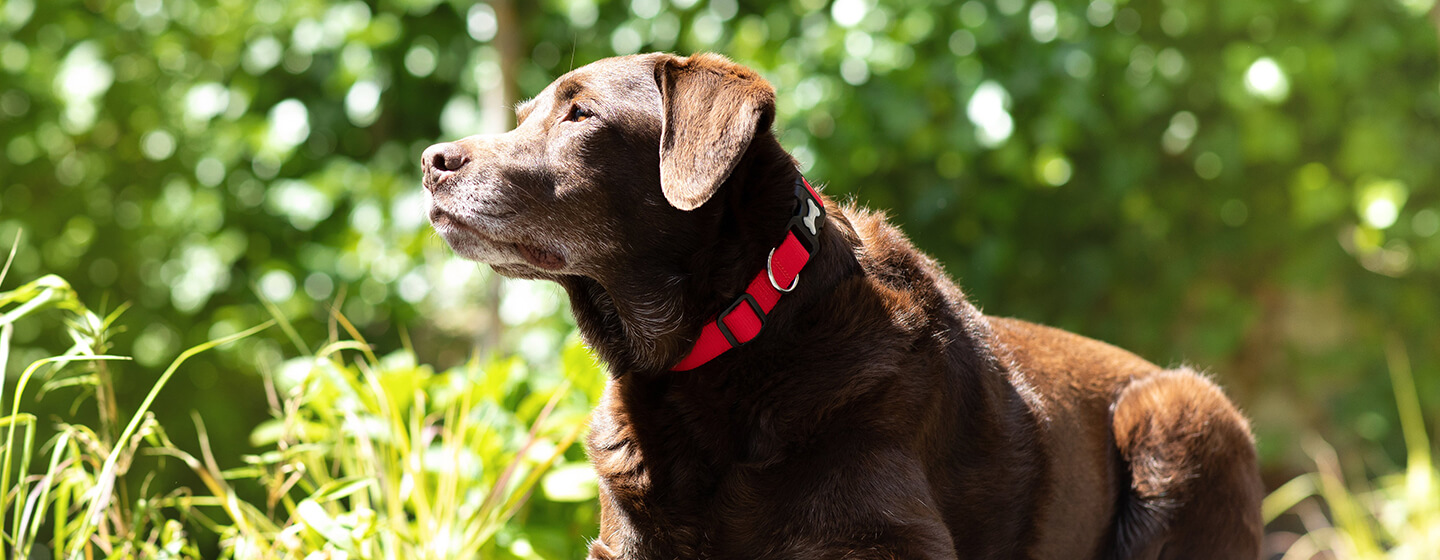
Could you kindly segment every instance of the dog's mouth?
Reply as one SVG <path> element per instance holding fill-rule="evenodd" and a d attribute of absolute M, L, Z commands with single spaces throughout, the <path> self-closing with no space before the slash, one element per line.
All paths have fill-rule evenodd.
<path fill-rule="evenodd" d="M 442 210 L 435 208 L 430 213 L 430 220 L 434 228 L 456 253 L 465 258 L 492 265 L 503 273 L 510 271 L 517 275 L 523 264 L 548 272 L 555 272 L 565 268 L 568 263 L 563 253 L 558 249 L 542 245 L 501 240 Z"/>
<path fill-rule="evenodd" d="M 514 244 L 523 258 L 533 266 L 550 271 L 555 271 L 564 268 L 567 263 L 563 255 L 556 252 L 529 245 L 519 244 Z"/>

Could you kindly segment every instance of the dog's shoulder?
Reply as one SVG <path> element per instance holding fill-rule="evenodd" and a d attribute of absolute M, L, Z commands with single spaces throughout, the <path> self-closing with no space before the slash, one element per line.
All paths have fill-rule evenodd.
<path fill-rule="evenodd" d="M 916 248 L 899 227 L 891 222 L 886 213 L 848 204 L 839 207 L 854 237 L 855 255 L 866 277 L 884 292 L 892 310 L 903 313 L 907 310 L 946 315 L 958 310 L 962 316 L 973 312 L 960 289 L 948 276 L 939 262 Z"/>
<path fill-rule="evenodd" d="M 850 204 L 841 205 L 841 211 L 853 230 L 857 243 L 856 255 L 866 273 L 887 285 L 898 288 L 904 288 L 914 286 L 924 281 L 930 269 L 937 268 L 938 264 L 917 249 L 899 228 L 891 223 L 886 213 Z"/>

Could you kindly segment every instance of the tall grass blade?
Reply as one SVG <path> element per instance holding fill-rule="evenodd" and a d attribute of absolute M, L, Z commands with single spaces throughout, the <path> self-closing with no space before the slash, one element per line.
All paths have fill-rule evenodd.
<path fill-rule="evenodd" d="M 15 536 L 15 558 L 28 558 L 30 550 L 34 545 L 42 522 L 45 517 L 51 491 L 57 475 L 61 473 L 61 458 L 67 449 L 72 433 L 69 429 L 60 434 L 56 442 L 46 473 L 37 484 L 41 491 L 32 496 L 33 507 L 28 505 L 23 512 L 22 519 Z"/>
<path fill-rule="evenodd" d="M 121 454 L 120 450 L 124 449 L 139 427 L 159 393 L 182 364 L 191 357 L 217 346 L 245 338 L 268 328 L 275 323 L 271 320 L 241 332 L 195 346 L 181 353 L 161 375 L 116 441 L 105 461 L 97 478 L 96 486 L 92 491 L 89 506 L 74 540 L 75 544 L 68 555 L 71 560 L 78 560 L 85 550 L 84 543 L 88 541 L 99 524 L 102 513 L 109 503 L 115 484 L 115 470 Z"/>
<path fill-rule="evenodd" d="M 16 391 L 12 398 L 10 418 L 20 418 L 19 408 L 26 386 L 40 368 L 49 364 L 63 364 L 76 361 L 115 360 L 127 360 L 131 358 L 123 356 L 95 355 L 87 356 L 62 355 L 35 361 L 23 371 L 17 382 Z M 0 488 L 10 489 L 10 483 L 14 446 L 14 436 L 17 422 L 13 422 L 6 428 L 4 463 L 0 470 Z M 26 443 L 21 447 L 22 453 L 19 463 L 21 469 L 28 468 L 33 445 L 34 425 L 33 420 L 26 423 Z M 28 485 L 22 481 L 16 487 L 15 504 L 23 504 L 26 498 Z M 12 520 L 10 535 L 18 535 L 20 518 L 17 514 Z M 6 496 L 0 506 L 0 514 L 9 510 L 8 489 Z"/>
<path fill-rule="evenodd" d="M 1314 475 L 1310 474 L 1303 474 L 1292 479 L 1269 494 L 1262 502 L 1262 521 L 1267 524 L 1286 512 L 1308 497 L 1315 495 L 1316 487 Z"/>
<path fill-rule="evenodd" d="M 8 370 L 8 364 L 11 342 L 13 334 L 13 325 L 10 324 L 0 325 L 0 406 L 3 406 L 4 398 L 4 379 Z"/>
<path fill-rule="evenodd" d="M 369 344 L 347 317 L 346 317 L 336 308 L 331 307 L 331 317 L 338 322 L 353 339 L 363 345 L 363 352 L 369 362 L 374 364 L 380 361 L 372 351 Z"/>
<path fill-rule="evenodd" d="M 1436 485 L 1436 468 L 1432 459 L 1430 439 L 1427 434 L 1408 354 L 1404 344 L 1398 335 L 1392 333 L 1387 346 L 1387 361 L 1407 449 L 1407 460 L 1404 476 L 1405 514 L 1408 520 L 1400 529 L 1406 534 L 1396 535 L 1409 546 L 1416 546 L 1420 550 L 1440 553 L 1440 489 Z"/>
<path fill-rule="evenodd" d="M 302 355 L 309 355 L 310 351 L 303 339 L 275 303 L 271 301 L 262 294 L 257 286 L 252 286 L 252 291 L 256 294 L 262 305 L 268 312 L 297 350 Z"/>
<path fill-rule="evenodd" d="M 1320 493 L 1329 507 L 1337 530 L 1336 537 L 1331 543 L 1331 548 L 1344 557 L 1367 559 L 1383 557 L 1383 548 L 1375 532 L 1376 527 L 1363 505 L 1360 498 L 1347 487 L 1335 450 L 1317 436 L 1308 436 L 1302 440 L 1302 445 L 1317 463 Z"/>
<path fill-rule="evenodd" d="M 18 253 L 18 246 L 23 236 L 23 229 L 18 231 L 12 244 L 9 254 L 3 267 L 0 271 L 0 285 L 2 285 L 15 258 Z"/>

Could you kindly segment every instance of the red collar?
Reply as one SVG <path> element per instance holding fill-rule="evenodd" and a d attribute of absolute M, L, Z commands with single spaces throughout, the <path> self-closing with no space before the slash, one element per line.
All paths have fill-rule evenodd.
<path fill-rule="evenodd" d="M 757 337 L 766 322 L 766 317 L 783 295 L 795 289 L 799 281 L 799 273 L 818 249 L 818 235 L 824 224 L 825 212 L 823 203 L 805 178 L 799 177 L 795 186 L 796 207 L 787 227 L 787 233 L 783 241 L 770 252 L 765 269 L 761 270 L 749 284 L 745 291 L 714 319 L 704 326 L 690 353 L 673 367 L 671 371 L 686 371 L 700 366 L 732 348 L 741 346 Z"/>

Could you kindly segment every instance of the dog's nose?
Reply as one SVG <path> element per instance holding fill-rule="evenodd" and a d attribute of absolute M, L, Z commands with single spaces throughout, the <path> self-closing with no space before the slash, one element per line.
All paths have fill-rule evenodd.
<path fill-rule="evenodd" d="M 471 160 L 467 151 L 457 143 L 449 142 L 430 146 L 422 153 L 422 167 L 426 178 L 425 185 L 433 189 L 446 174 L 454 172 L 465 166 Z"/>
<path fill-rule="evenodd" d="M 432 146 L 425 151 L 424 157 L 434 169 L 445 171 L 456 171 L 468 163 L 469 157 L 465 150 L 456 143 L 443 143 Z"/>

